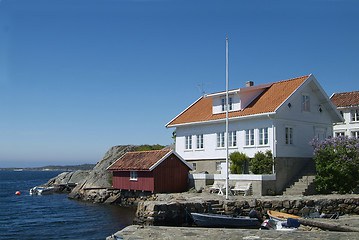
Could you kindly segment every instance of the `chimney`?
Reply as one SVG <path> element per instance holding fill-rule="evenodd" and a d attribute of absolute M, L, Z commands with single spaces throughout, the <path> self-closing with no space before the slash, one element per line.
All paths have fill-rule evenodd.
<path fill-rule="evenodd" d="M 246 87 L 249 87 L 254 85 L 254 82 L 252 81 L 247 81 L 246 83 Z"/>

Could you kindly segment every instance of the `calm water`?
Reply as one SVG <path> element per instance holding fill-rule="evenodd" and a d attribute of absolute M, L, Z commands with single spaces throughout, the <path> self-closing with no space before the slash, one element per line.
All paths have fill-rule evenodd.
<path fill-rule="evenodd" d="M 40 196 L 29 196 L 29 189 L 34 186 L 42 184 L 46 182 L 51 178 L 59 174 L 61 172 L 42 172 L 24 171 L 20 172 L 8 171 L 0 171 L 0 239 L 24 239 L 28 240 L 33 239 L 103 239 L 128 225 L 131 224 L 134 217 L 134 210 L 130 209 L 111 206 L 88 204 L 67 199 L 67 194 L 59 194 Z M 20 191 L 22 195 L 15 195 L 15 191 Z"/>

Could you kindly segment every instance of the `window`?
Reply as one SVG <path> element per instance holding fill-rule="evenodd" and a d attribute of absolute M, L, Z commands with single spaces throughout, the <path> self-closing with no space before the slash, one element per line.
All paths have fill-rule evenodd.
<path fill-rule="evenodd" d="M 359 139 L 359 131 L 353 131 L 352 133 L 352 137 Z"/>
<path fill-rule="evenodd" d="M 307 95 L 302 95 L 302 111 L 307 112 L 311 111 L 310 110 L 310 97 Z"/>
<path fill-rule="evenodd" d="M 225 162 L 216 162 L 216 171 L 221 171 L 222 169 L 222 168 L 221 164 Z"/>
<path fill-rule="evenodd" d="M 335 135 L 337 137 L 341 136 L 345 136 L 345 133 L 343 132 L 336 132 Z"/>
<path fill-rule="evenodd" d="M 229 147 L 233 147 L 237 146 L 237 132 L 235 131 L 230 131 L 229 134 Z"/>
<path fill-rule="evenodd" d="M 225 111 L 226 111 L 226 98 L 222 98 L 221 101 L 222 108 L 222 112 Z M 233 102 L 232 97 L 229 97 L 228 100 L 229 110 L 233 110 Z"/>
<path fill-rule="evenodd" d="M 221 133 L 217 133 L 217 147 L 224 147 L 225 145 L 225 136 L 224 132 L 219 132 Z"/>
<path fill-rule="evenodd" d="M 246 144 L 247 146 L 252 145 L 254 145 L 254 129 L 247 129 L 246 132 Z"/>
<path fill-rule="evenodd" d="M 137 180 L 137 171 L 130 171 L 130 180 Z"/>
<path fill-rule="evenodd" d="M 204 145 L 203 134 L 198 134 L 197 137 L 197 149 L 203 149 L 204 147 Z"/>
<path fill-rule="evenodd" d="M 359 110 L 357 109 L 351 112 L 352 120 L 353 121 L 359 121 Z"/>
<path fill-rule="evenodd" d="M 186 136 L 185 137 L 185 149 L 189 150 L 192 149 L 192 136 L 190 135 Z"/>
<path fill-rule="evenodd" d="M 196 163 L 192 163 L 193 169 L 193 171 L 196 171 Z"/>
<path fill-rule="evenodd" d="M 260 128 L 259 131 L 259 145 L 267 145 L 268 143 L 268 128 Z"/>
<path fill-rule="evenodd" d="M 285 143 L 289 145 L 292 145 L 293 143 L 293 128 L 289 127 L 286 127 L 285 130 Z"/>

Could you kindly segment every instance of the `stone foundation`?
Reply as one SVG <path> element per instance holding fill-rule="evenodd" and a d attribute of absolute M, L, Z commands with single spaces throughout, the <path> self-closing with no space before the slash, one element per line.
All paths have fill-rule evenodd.
<path fill-rule="evenodd" d="M 138 205 L 136 215 L 137 219 L 136 224 L 152 225 L 175 226 L 185 226 L 192 225 L 192 221 L 189 212 L 196 212 L 203 213 L 208 212 L 215 212 L 230 215 L 234 214 L 238 215 L 247 216 L 250 211 L 254 208 L 261 215 L 265 215 L 268 210 L 272 210 L 279 211 L 296 215 L 302 215 L 302 212 L 305 207 L 314 207 L 321 213 L 331 214 L 338 213 L 341 215 L 348 214 L 359 214 L 359 197 L 355 198 L 329 199 L 304 200 L 302 199 L 292 200 L 260 200 L 254 199 L 233 201 L 227 200 L 190 201 L 141 201 Z"/>

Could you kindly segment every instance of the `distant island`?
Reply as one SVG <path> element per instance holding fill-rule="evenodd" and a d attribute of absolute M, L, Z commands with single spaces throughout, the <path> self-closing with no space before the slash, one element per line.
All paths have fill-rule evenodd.
<path fill-rule="evenodd" d="M 68 171 L 87 170 L 92 170 L 96 164 L 83 164 L 79 165 L 70 165 L 62 166 L 52 165 L 40 167 L 28 168 L 0 168 L 0 171 Z"/>
<path fill-rule="evenodd" d="M 97 165 L 95 164 L 82 164 L 80 165 L 67 165 L 63 166 L 57 165 L 52 165 L 40 167 L 26 168 L 0 168 L 0 171 L 58 171 L 71 172 L 79 170 L 85 170 L 83 171 L 89 170 L 93 170 L 93 168 Z M 133 151 L 142 151 L 159 150 L 168 147 L 172 147 L 170 146 L 165 146 L 158 144 L 151 145 L 147 144 L 143 144 L 145 145 L 132 145 L 133 147 Z"/>

